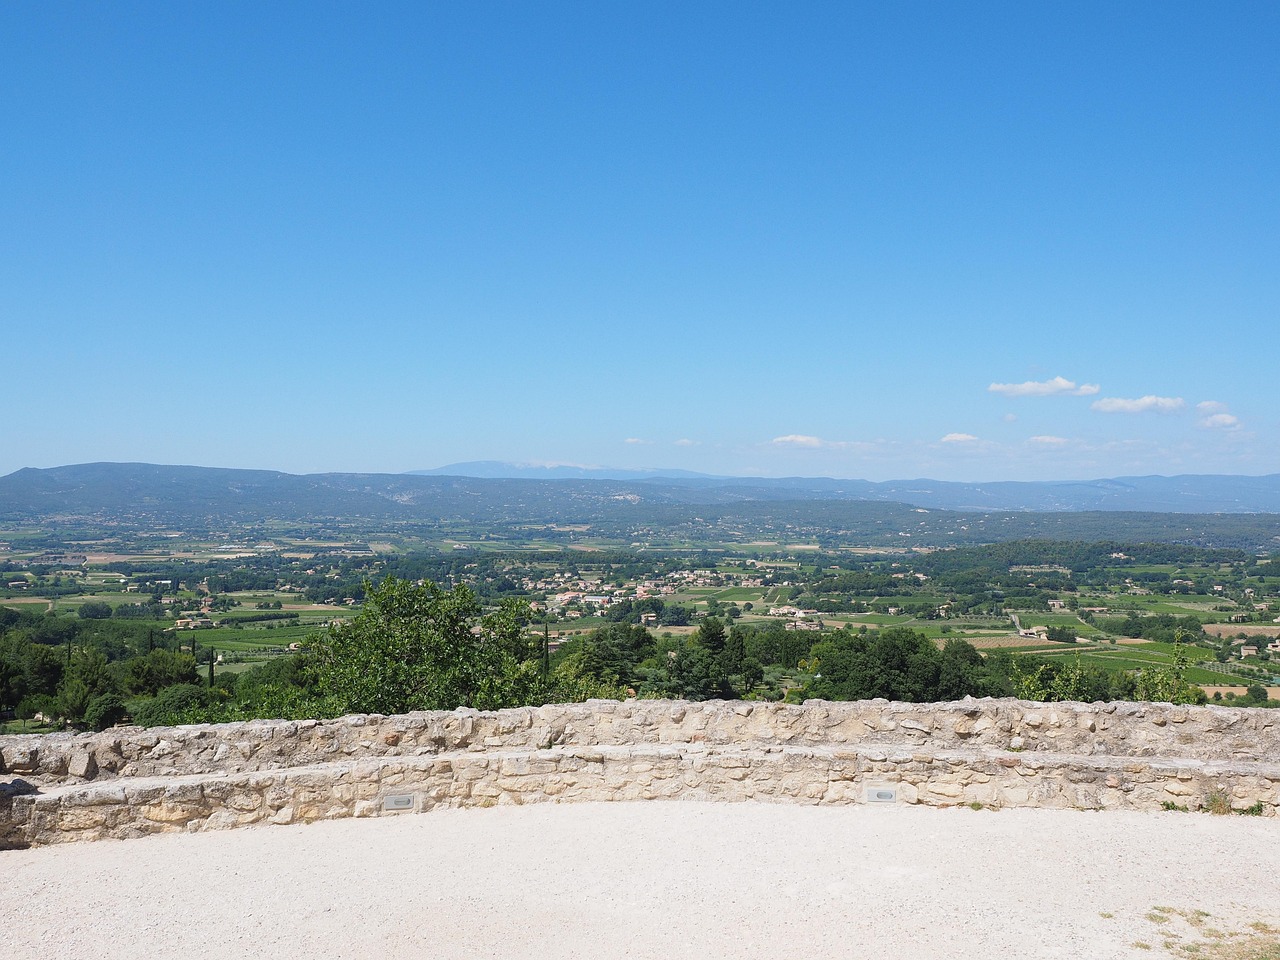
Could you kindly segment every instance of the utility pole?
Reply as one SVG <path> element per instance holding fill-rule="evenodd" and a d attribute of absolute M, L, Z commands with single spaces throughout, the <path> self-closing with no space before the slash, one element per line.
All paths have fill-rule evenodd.
<path fill-rule="evenodd" d="M 549 674 L 549 615 L 544 612 L 543 617 L 544 634 L 543 643 L 543 677 L 545 681 Z"/>

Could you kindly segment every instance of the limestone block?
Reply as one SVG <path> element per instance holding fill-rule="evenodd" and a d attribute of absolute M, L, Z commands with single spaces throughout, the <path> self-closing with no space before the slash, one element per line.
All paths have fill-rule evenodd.
<path fill-rule="evenodd" d="M 107 824 L 111 812 L 108 808 L 100 807 L 72 807 L 60 809 L 58 819 L 58 829 L 73 831 L 102 827 Z"/>
<path fill-rule="evenodd" d="M 170 824 L 185 823 L 198 817 L 202 811 L 185 804 L 172 804 L 163 802 L 138 808 L 138 812 L 144 819 L 159 823 Z"/>
<path fill-rule="evenodd" d="M 225 805 L 232 810 L 243 813 L 257 810 L 263 806 L 265 801 L 261 794 L 248 791 L 243 791 L 232 794 L 225 799 Z"/>
<path fill-rule="evenodd" d="M 82 780 L 93 780 L 97 775 L 97 761 L 92 750 L 75 750 L 67 764 L 67 772 L 74 777 L 78 777 Z"/>
<path fill-rule="evenodd" d="M 220 810 L 214 812 L 201 823 L 201 830 L 215 830 L 230 829 L 243 825 L 243 818 L 232 811 Z"/>
<path fill-rule="evenodd" d="M 39 768 L 40 752 L 38 746 L 20 744 L 6 747 L 0 753 L 0 772 L 13 773 L 35 773 Z"/>
<path fill-rule="evenodd" d="M 203 802 L 203 788 L 201 783 L 180 783 L 166 786 L 164 792 L 164 802 L 170 804 L 177 804 L 181 803 L 196 804 Z"/>
<path fill-rule="evenodd" d="M 293 822 L 294 818 L 294 807 L 291 805 L 287 805 L 277 810 L 268 818 L 270 823 L 277 824 L 287 824 Z"/>
<path fill-rule="evenodd" d="M 126 804 L 126 793 L 124 787 L 118 784 L 105 784 L 101 786 L 89 786 L 65 793 L 61 798 L 62 803 L 79 807 L 98 806 L 113 806 Z"/>

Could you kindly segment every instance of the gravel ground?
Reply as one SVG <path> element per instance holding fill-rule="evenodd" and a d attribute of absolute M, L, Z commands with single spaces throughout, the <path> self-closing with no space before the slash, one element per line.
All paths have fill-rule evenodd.
<path fill-rule="evenodd" d="M 0 853 L 0 956 L 7 958 L 274 958 L 653 957 L 1037 958 L 1159 957 L 1172 933 L 1198 944 L 1209 926 L 1235 933 L 1258 921 L 1280 925 L 1275 879 L 1280 873 L 1280 820 L 1202 814 L 799 806 L 691 802 L 504 807 L 80 844 Z M 1185 922 L 1197 909 L 1211 915 L 1201 928 Z"/>

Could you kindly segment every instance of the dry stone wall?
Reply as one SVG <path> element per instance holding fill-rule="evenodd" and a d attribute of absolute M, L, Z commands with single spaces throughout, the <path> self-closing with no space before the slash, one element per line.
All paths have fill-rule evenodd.
<path fill-rule="evenodd" d="M 808 702 L 802 705 L 741 702 L 604 701 L 487 712 L 465 710 L 315 721 L 271 721 L 149 729 L 117 728 L 98 734 L 0 737 L 0 845 L 14 846 L 351 816 L 379 816 L 439 807 L 554 801 L 669 799 L 757 800 L 839 804 L 874 802 L 1109 809 L 1213 808 L 1275 815 L 1280 802 L 1280 711 L 1128 703 L 1088 704 L 969 699 L 939 704 Z"/>

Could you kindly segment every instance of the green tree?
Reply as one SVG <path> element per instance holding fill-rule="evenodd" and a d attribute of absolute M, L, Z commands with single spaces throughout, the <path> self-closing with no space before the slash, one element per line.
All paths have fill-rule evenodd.
<path fill-rule="evenodd" d="M 726 631 L 722 620 L 715 616 L 707 616 L 700 625 L 694 635 L 695 639 L 714 656 L 718 656 L 725 648 L 726 640 Z"/>
<path fill-rule="evenodd" d="M 1189 662 L 1182 643 L 1184 634 L 1179 629 L 1175 634 L 1175 646 L 1172 664 L 1168 666 L 1143 669 L 1135 677 L 1133 698 L 1140 701 L 1165 702 L 1178 704 L 1203 703 L 1206 697 L 1201 689 L 1188 683 L 1184 678 Z"/>
<path fill-rule="evenodd" d="M 111 617 L 112 613 L 112 608 L 106 602 L 100 601 L 87 601 L 78 608 L 78 616 L 82 619 L 107 619 Z"/>
<path fill-rule="evenodd" d="M 460 706 L 488 709 L 537 702 L 542 692 L 537 665 L 529 661 L 530 649 L 522 634 L 522 604 L 509 600 L 495 613 L 484 614 L 476 595 L 464 585 L 446 591 L 428 580 L 418 584 L 388 576 L 377 586 L 368 585 L 365 607 L 352 621 L 332 627 L 312 641 L 320 690 L 344 711 L 391 714 L 413 710 L 454 709 Z"/>
<path fill-rule="evenodd" d="M 119 696 L 113 693 L 107 693 L 93 697 L 87 704 L 83 718 L 85 725 L 94 730 L 101 731 L 120 722 L 125 719 L 127 712 L 124 702 Z"/>
<path fill-rule="evenodd" d="M 1268 698 L 1268 692 L 1266 688 L 1260 684 L 1252 684 L 1247 687 L 1246 693 L 1241 701 L 1251 704 L 1263 704 L 1267 702 Z"/>
<path fill-rule="evenodd" d="M 664 640 L 659 643 L 656 659 L 656 666 L 645 685 L 645 692 L 667 697 L 697 701 L 718 698 L 731 698 L 735 695 L 718 659 L 703 646 L 689 638 L 682 640 Z"/>
<path fill-rule="evenodd" d="M 163 688 L 176 684 L 193 684 L 198 682 L 195 657 L 187 653 L 177 653 L 163 649 L 154 649 L 145 655 L 127 660 L 125 666 L 125 687 L 129 693 L 153 696 Z"/>
<path fill-rule="evenodd" d="M 967 695 L 972 695 L 981 689 L 984 664 L 982 656 L 970 643 L 957 639 L 949 639 L 941 651 L 939 662 L 937 696 L 939 700 L 958 700 Z"/>

